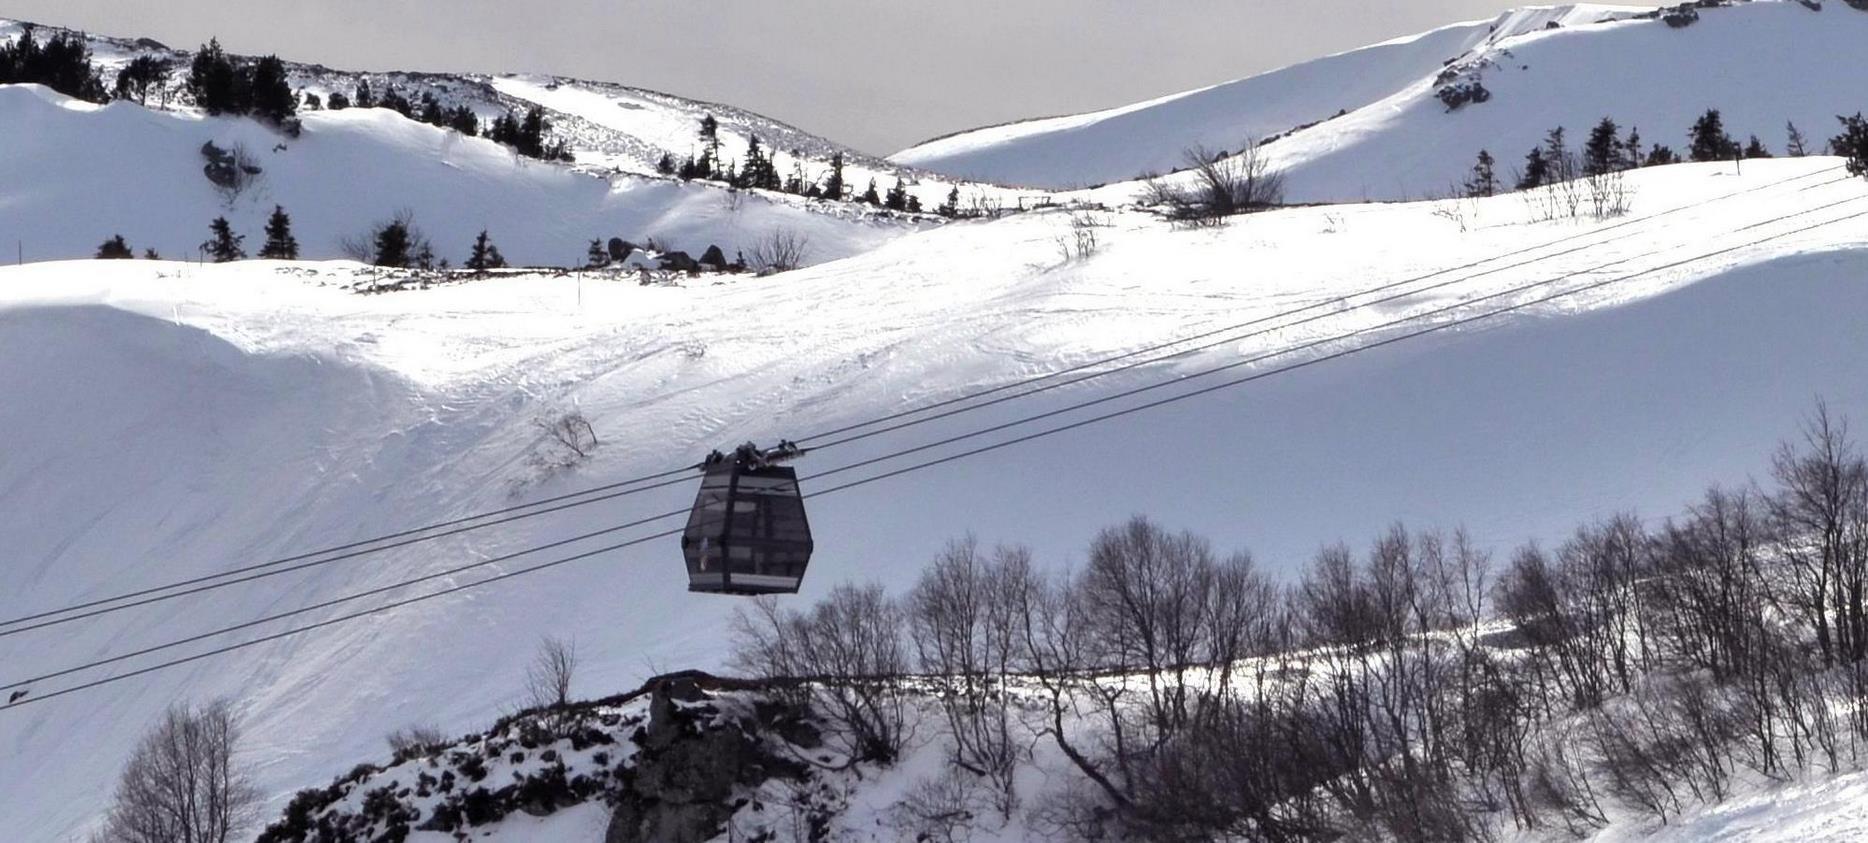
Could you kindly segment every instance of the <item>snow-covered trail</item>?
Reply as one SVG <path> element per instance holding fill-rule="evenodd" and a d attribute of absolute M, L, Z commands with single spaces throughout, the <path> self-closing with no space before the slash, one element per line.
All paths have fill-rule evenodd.
<path fill-rule="evenodd" d="M 1500 255 L 1515 256 L 1396 288 L 1444 287 L 1370 308 L 1326 307 L 1327 318 L 1222 344 L 1197 354 L 817 453 L 799 464 L 806 478 L 894 450 L 1545 280 L 1544 292 L 1577 288 L 1773 236 L 1779 239 L 1643 275 L 1499 322 L 1419 339 L 812 501 L 819 546 L 804 598 L 856 579 L 903 587 L 946 539 L 970 530 L 986 541 L 1026 541 L 1048 562 L 1068 564 L 1094 530 L 1139 511 L 1253 551 L 1270 568 L 1289 571 L 1324 541 L 1365 539 L 1398 517 L 1418 526 L 1467 526 L 1488 543 L 1555 535 L 1581 519 L 1627 507 L 1665 514 L 1711 481 L 1743 481 L 1818 393 L 1841 411 L 1868 418 L 1868 354 L 1858 335 L 1868 304 L 1868 227 L 1861 220 L 1797 230 L 1868 209 L 1868 182 L 1841 179 L 1834 158 L 1748 164 L 1742 177 L 1712 165 L 1637 172 L 1634 217 L 1613 223 L 1529 223 L 1515 196 L 1479 203 L 1464 230 L 1426 205 L 1311 207 L 1243 218 L 1219 231 L 1173 231 L 1140 214 L 1111 214 L 1094 258 L 1061 262 L 1056 241 L 1071 225 L 1062 212 L 947 226 L 795 274 L 673 288 L 574 278 L 512 278 L 370 297 L 344 292 L 349 265 L 66 263 L 0 269 L 0 535 L 5 535 L 2 618 L 671 468 L 721 445 L 805 434 Z M 609 693 L 656 669 L 720 664 L 732 601 L 689 594 L 670 540 L 0 714 L 0 808 L 30 840 L 61 839 L 83 825 L 143 724 L 173 699 L 238 698 L 269 793 L 317 784 L 377 751 L 384 731 L 417 721 L 465 731 L 516 699 L 523 663 L 540 634 L 575 636 L 586 658 L 577 693 Z M 685 506 L 692 490 L 675 487 L 0 641 L 2 683 Z M 528 462 L 544 438 L 532 422 L 574 408 L 591 418 L 604 444 L 576 470 L 549 475 Z M 1178 391 L 1176 387 L 1057 416 L 1056 425 Z M 805 480 L 809 492 L 901 464 Z M 403 596 L 398 593 L 297 617 L 304 623 Z M 1470 306 L 1483 310 L 1538 294 L 1526 290 Z M 967 446 L 934 447 L 904 462 L 936 458 Z"/>

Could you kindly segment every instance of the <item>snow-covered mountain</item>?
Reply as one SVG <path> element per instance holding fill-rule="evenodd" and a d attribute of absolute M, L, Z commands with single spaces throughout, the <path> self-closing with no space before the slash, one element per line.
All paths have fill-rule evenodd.
<path fill-rule="evenodd" d="M 1480 148 L 1492 152 L 1504 174 L 1553 127 L 1564 126 L 1575 144 L 1604 116 L 1639 129 L 1644 142 L 1683 149 L 1692 121 L 1708 108 L 1721 109 L 1728 129 L 1742 141 L 1754 134 L 1779 155 L 1785 150 L 1785 124 L 1794 122 L 1818 144 L 1835 132 L 1835 114 L 1853 114 L 1865 107 L 1859 80 L 1868 70 L 1868 14 L 1843 3 L 1752 2 L 1698 10 L 1695 23 L 1677 27 L 1655 17 L 1652 9 L 1585 5 L 1525 9 L 1375 45 L 1216 86 L 1106 111 L 989 127 L 933 140 L 890 156 L 892 161 L 970 178 L 1064 189 L 1128 181 L 1185 167 L 1183 151 L 1198 144 L 1210 150 L 1237 150 L 1245 141 L 1277 138 L 1265 148 L 1272 164 L 1287 173 L 1289 199 L 1300 201 L 1394 200 L 1446 194 L 1465 179 Z M 1445 87 L 1481 83 L 1491 98 L 1450 109 L 1437 95 Z M 1134 185 L 1119 185 L 1100 195 L 1134 195 Z"/>
<path fill-rule="evenodd" d="M 860 194 L 872 179 L 885 191 L 900 177 L 930 211 L 944 200 L 955 184 L 882 162 L 741 109 L 617 85 L 544 77 L 343 72 L 315 65 L 287 64 L 292 88 L 325 101 L 366 81 L 379 94 L 393 89 L 414 102 L 428 94 L 448 108 L 465 106 L 485 119 L 542 106 L 555 139 L 565 141 L 576 162 L 566 165 L 524 158 L 499 144 L 411 120 L 385 109 L 301 110 L 304 133 L 295 139 L 250 120 L 203 116 L 180 94 L 189 56 L 152 42 L 86 36 L 107 85 L 130 60 L 145 55 L 172 62 L 167 96 L 151 95 L 147 108 L 127 101 L 100 107 L 18 85 L 0 93 L 0 183 L 7 186 L 0 219 L 9 259 L 41 260 L 89 257 L 103 240 L 121 233 L 139 254 L 148 247 L 171 259 L 194 256 L 213 217 L 226 215 L 256 248 L 265 218 L 277 204 L 291 213 L 306 258 L 340 257 L 343 243 L 406 208 L 435 243 L 437 254 L 459 263 L 474 235 L 486 228 L 509 260 L 530 265 L 576 265 L 591 239 L 648 240 L 696 254 L 716 244 L 729 256 L 776 230 L 790 230 L 809 240 L 809 263 L 853 255 L 921 224 L 854 203 L 811 201 L 770 191 L 728 191 L 716 183 L 684 182 L 656 173 L 660 157 L 695 155 L 702 118 L 715 117 L 722 162 L 742 161 L 755 135 L 781 175 L 820 181 L 836 154 L 845 157 L 845 181 Z M 232 195 L 203 177 L 202 144 L 241 148 L 261 170 L 250 189 Z M 0 19 L 0 42 L 16 39 L 25 25 Z M 967 186 L 966 194 L 1003 193 L 984 186 Z M 59 31 L 41 27 L 41 41 Z"/>

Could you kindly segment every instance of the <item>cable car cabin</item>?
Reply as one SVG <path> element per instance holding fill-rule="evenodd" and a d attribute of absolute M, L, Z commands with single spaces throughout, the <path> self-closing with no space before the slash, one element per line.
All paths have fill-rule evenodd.
<path fill-rule="evenodd" d="M 784 443 L 767 453 L 747 444 L 729 455 L 716 452 L 702 465 L 704 476 L 681 541 L 689 576 L 689 591 L 741 595 L 797 592 L 814 547 L 795 470 L 772 462 L 801 453 L 794 444 Z"/>

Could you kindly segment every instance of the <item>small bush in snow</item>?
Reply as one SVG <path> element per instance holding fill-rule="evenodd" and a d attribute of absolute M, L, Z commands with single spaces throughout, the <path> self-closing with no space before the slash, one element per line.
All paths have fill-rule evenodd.
<path fill-rule="evenodd" d="M 446 744 L 446 737 L 437 726 L 412 726 L 395 730 L 386 735 L 385 739 L 397 763 L 435 750 Z"/>

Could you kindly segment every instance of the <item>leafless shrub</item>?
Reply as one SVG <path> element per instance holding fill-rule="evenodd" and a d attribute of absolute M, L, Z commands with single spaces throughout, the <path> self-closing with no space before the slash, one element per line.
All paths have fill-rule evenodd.
<path fill-rule="evenodd" d="M 585 459 L 600 444 L 592 426 L 581 412 L 573 411 L 560 416 L 557 420 L 535 419 L 535 425 L 544 430 L 549 437 L 571 455 L 580 460 Z"/>
<path fill-rule="evenodd" d="M 754 242 L 747 252 L 747 261 L 762 275 L 789 271 L 799 268 L 808 255 L 809 247 L 808 238 L 794 230 L 782 228 L 772 230 Z"/>
<path fill-rule="evenodd" d="M 899 683 L 907 668 L 907 658 L 900 639 L 901 616 L 880 585 L 861 587 L 842 584 L 806 613 L 783 610 L 773 600 L 759 600 L 736 614 L 734 666 L 764 679 L 796 682 L 796 691 L 832 725 L 833 736 L 851 760 L 890 764 L 898 757 L 908 738 L 907 702 Z"/>
<path fill-rule="evenodd" d="M 1076 210 L 1069 214 L 1070 231 L 1067 236 L 1061 235 L 1055 238 L 1062 261 L 1068 263 L 1074 260 L 1085 260 L 1095 255 L 1099 248 L 1098 228 L 1108 227 L 1108 220 L 1086 210 Z"/>
<path fill-rule="evenodd" d="M 1183 153 L 1189 175 L 1181 180 L 1151 179 L 1147 182 L 1147 202 L 1160 208 L 1170 220 L 1188 227 L 1211 227 L 1223 225 L 1227 217 L 1277 205 L 1283 201 L 1283 174 L 1271 170 L 1260 144 L 1249 141 L 1238 153 L 1214 153 L 1201 146 L 1191 147 Z"/>
<path fill-rule="evenodd" d="M 447 737 L 438 727 L 431 725 L 417 725 L 397 729 L 385 735 L 385 740 L 392 754 L 398 761 L 432 751 L 447 744 Z"/>
<path fill-rule="evenodd" d="M 1587 189 L 1594 218 L 1599 221 L 1626 215 L 1630 209 L 1630 196 L 1623 170 L 1613 169 L 1608 171 L 1589 175 L 1582 179 Z"/>
<path fill-rule="evenodd" d="M 572 680 L 578 663 L 575 643 L 548 635 L 541 640 L 538 649 L 526 670 L 525 685 L 526 699 L 530 706 L 538 708 L 560 708 L 569 703 Z"/>
<path fill-rule="evenodd" d="M 989 809 L 976 797 L 974 784 L 963 770 L 950 767 L 917 783 L 888 813 L 887 821 L 903 839 L 922 841 L 947 841 L 953 843 L 970 839 L 980 814 Z"/>
<path fill-rule="evenodd" d="M 236 838 L 255 820 L 262 796 L 251 783 L 247 771 L 234 760 L 239 734 L 229 704 L 219 701 L 197 709 L 184 704 L 172 707 L 142 738 L 120 776 L 114 799 L 98 838 L 109 843 L 225 843 Z"/>
<path fill-rule="evenodd" d="M 201 154 L 208 161 L 204 166 L 204 173 L 230 206 L 262 177 L 263 170 L 244 144 L 236 143 L 224 150 L 211 142 L 206 142 L 201 148 Z"/>
<path fill-rule="evenodd" d="M 1431 211 L 1434 216 L 1454 223 L 1463 234 L 1469 230 L 1469 220 L 1477 216 L 1478 204 L 1475 198 L 1461 195 L 1455 192 L 1431 200 Z"/>

